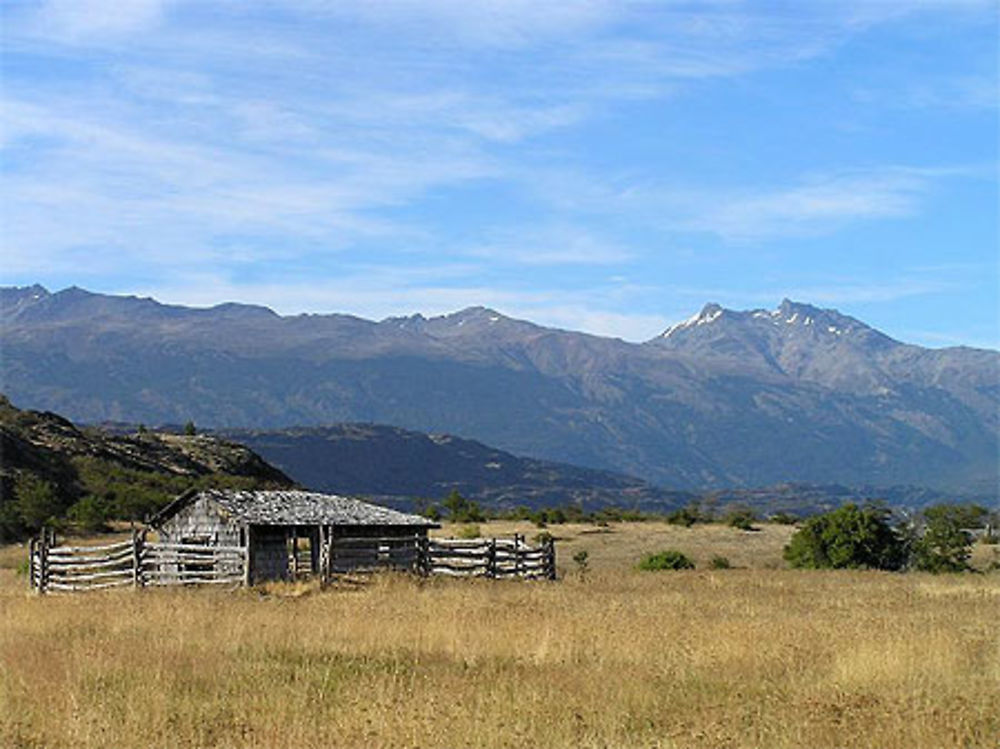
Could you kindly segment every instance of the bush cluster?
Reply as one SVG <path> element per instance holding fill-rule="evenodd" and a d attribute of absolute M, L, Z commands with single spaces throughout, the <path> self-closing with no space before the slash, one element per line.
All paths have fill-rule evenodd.
<path fill-rule="evenodd" d="M 675 550 L 664 550 L 647 556 L 639 562 L 638 566 L 639 570 L 650 571 L 694 569 L 695 565 L 687 556 L 680 552 Z"/>
<path fill-rule="evenodd" d="M 979 506 L 939 505 L 927 508 L 909 525 L 900 527 L 892 525 L 890 511 L 880 506 L 860 507 L 854 504 L 847 504 L 835 510 L 806 520 L 784 549 L 784 557 L 793 568 L 865 568 L 887 570 L 913 569 L 935 573 L 968 571 L 973 538 L 967 529 L 984 526 L 991 514 Z"/>

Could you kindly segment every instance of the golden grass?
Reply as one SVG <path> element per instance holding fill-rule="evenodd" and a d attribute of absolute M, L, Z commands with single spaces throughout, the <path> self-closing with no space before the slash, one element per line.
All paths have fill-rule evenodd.
<path fill-rule="evenodd" d="M 874 747 L 893 748 L 997 747 L 1000 726 L 1000 575 L 927 576 L 863 572 L 801 572 L 773 569 L 788 531 L 779 527 L 748 535 L 726 528 L 685 529 L 638 524 L 612 526 L 612 533 L 584 533 L 586 527 L 554 527 L 562 566 L 582 547 L 589 551 L 592 570 L 584 577 L 571 570 L 556 584 L 433 579 L 386 575 L 321 591 L 303 584 L 233 592 L 186 589 L 39 597 L 28 594 L 12 569 L 0 569 L 0 747 L 767 747 Z M 632 568 L 641 553 L 671 546 L 703 562 L 719 553 L 748 570 L 641 573 Z M 510 527 L 490 523 L 483 533 L 509 532 Z"/>

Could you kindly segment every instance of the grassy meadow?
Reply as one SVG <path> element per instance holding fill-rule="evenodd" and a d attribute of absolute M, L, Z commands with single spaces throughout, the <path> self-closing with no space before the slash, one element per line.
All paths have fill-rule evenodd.
<path fill-rule="evenodd" d="M 558 583 L 417 578 L 386 574 L 321 590 L 305 583 L 233 591 L 184 589 L 33 596 L 15 569 L 24 557 L 23 546 L 0 549 L 0 747 L 707 747 L 932 749 L 1000 746 L 1000 573 L 949 575 L 783 570 L 780 551 L 793 529 L 769 525 L 752 534 L 721 526 L 676 527 L 652 522 L 610 526 L 553 525 L 562 578 Z M 695 571 L 648 573 L 633 569 L 643 553 L 678 548 L 698 562 Z M 482 524 L 483 535 L 538 532 L 525 524 Z M 725 555 L 736 568 L 710 571 L 708 561 Z M 582 575 L 571 557 L 587 549 L 589 569 Z M 988 562 L 994 547 L 978 547 L 977 561 Z"/>

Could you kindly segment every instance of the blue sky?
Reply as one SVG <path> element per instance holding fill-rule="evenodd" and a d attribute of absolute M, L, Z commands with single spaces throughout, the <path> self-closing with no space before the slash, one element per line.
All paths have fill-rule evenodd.
<path fill-rule="evenodd" d="M 202 306 L 230 300 L 265 304 L 281 312 L 347 312 L 371 318 L 413 313 L 436 314 L 480 304 L 546 324 L 643 341 L 712 300 L 734 308 L 775 307 L 784 296 L 850 313 L 908 343 L 999 347 L 997 4 L 992 0 L 628 1 L 438 0 L 212 2 L 208 0 L 15 0 L 0 5 L 3 40 L 2 119 L 2 284 L 72 285 Z"/>

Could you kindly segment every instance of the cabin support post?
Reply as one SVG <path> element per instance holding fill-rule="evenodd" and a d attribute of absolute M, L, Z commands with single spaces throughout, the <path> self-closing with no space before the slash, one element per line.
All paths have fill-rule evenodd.
<path fill-rule="evenodd" d="M 334 569 L 335 542 L 336 534 L 333 526 L 327 526 L 327 548 L 326 573 L 328 582 L 332 582 Z"/>
<path fill-rule="evenodd" d="M 248 523 L 244 527 L 243 531 L 244 551 L 243 585 L 248 588 L 253 585 L 252 572 L 253 559 L 252 554 L 253 545 L 252 540 L 252 525 Z"/>
<path fill-rule="evenodd" d="M 317 535 L 319 546 L 319 551 L 317 561 L 317 571 L 320 582 L 320 587 L 324 588 L 328 583 L 329 556 L 328 541 L 326 527 L 321 524 L 317 526 Z"/>
<path fill-rule="evenodd" d="M 297 580 L 298 564 L 298 541 L 297 528 L 292 526 L 287 533 L 287 537 L 290 539 L 288 545 L 289 549 L 288 566 L 290 580 L 293 582 Z"/>

